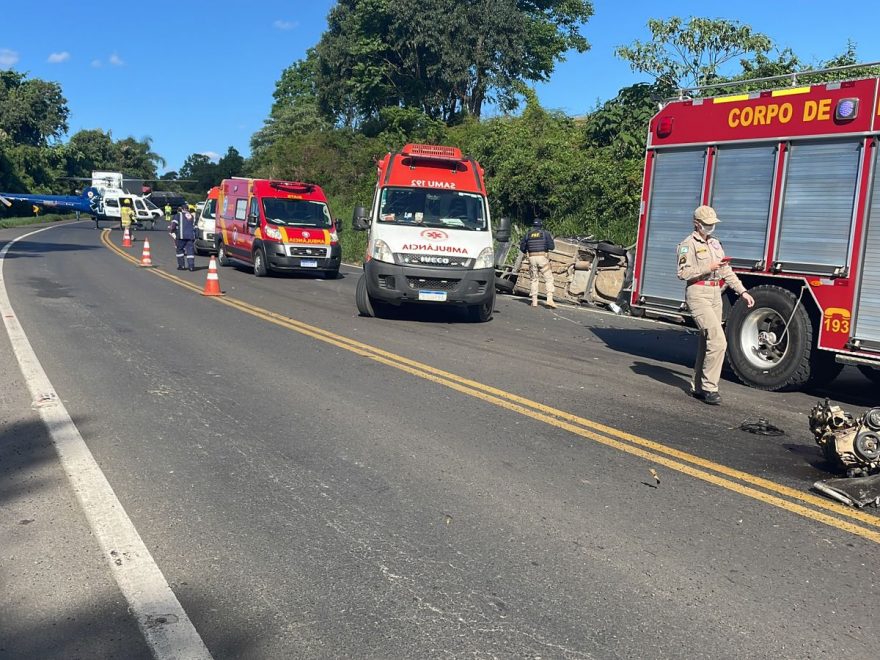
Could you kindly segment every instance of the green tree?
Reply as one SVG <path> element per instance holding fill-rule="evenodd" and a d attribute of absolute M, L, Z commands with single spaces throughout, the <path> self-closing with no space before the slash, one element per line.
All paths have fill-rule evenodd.
<path fill-rule="evenodd" d="M 207 155 L 199 153 L 189 155 L 179 171 L 180 179 L 189 179 L 193 181 L 187 185 L 187 189 L 196 192 L 204 192 L 220 182 L 219 172 L 217 164 L 212 162 Z"/>
<path fill-rule="evenodd" d="M 314 48 L 308 50 L 306 58 L 299 60 L 284 70 L 273 94 L 274 100 L 269 117 L 265 120 L 264 125 L 251 139 L 251 147 L 254 157 L 258 158 L 264 149 L 285 137 L 329 129 L 332 125 L 322 116 L 319 105 L 317 90 L 317 78 L 318 62 Z"/>
<path fill-rule="evenodd" d="M 71 137 L 66 146 L 67 164 L 66 169 L 68 177 L 90 177 L 92 170 L 110 169 L 116 163 L 116 149 L 110 134 L 98 129 L 92 130 L 83 130 L 76 133 Z"/>
<path fill-rule="evenodd" d="M 26 74 L 7 70 L 0 72 L 0 128 L 14 143 L 37 147 L 46 146 L 49 142 L 58 140 L 67 132 L 68 107 L 59 84 L 38 79 L 27 79 Z"/>
<path fill-rule="evenodd" d="M 658 102 L 670 96 L 673 90 L 657 85 L 639 83 L 620 90 L 615 98 L 603 104 L 586 118 L 587 136 L 593 146 L 600 147 L 611 147 L 611 152 L 621 158 L 643 158 L 645 146 L 647 127 L 651 118 L 658 111 Z"/>
<path fill-rule="evenodd" d="M 478 0 L 466 3 L 450 0 L 340 0 L 330 12 L 327 29 L 316 48 L 318 101 L 322 112 L 334 121 L 351 127 L 366 118 L 375 118 L 383 107 L 419 108 L 430 118 L 452 124 L 465 114 L 479 117 L 486 102 L 495 101 L 503 109 L 515 109 L 525 81 L 545 81 L 568 50 L 586 51 L 588 43 L 579 30 L 592 14 L 592 4 L 586 0 Z"/>
<path fill-rule="evenodd" d="M 132 176 L 148 179 L 156 177 L 157 166 L 165 166 L 165 160 L 158 154 L 152 150 L 152 138 L 148 137 L 137 140 L 132 137 L 128 137 L 118 141 L 115 145 L 116 157 L 116 169 Z"/>
<path fill-rule="evenodd" d="M 645 42 L 637 40 L 626 46 L 620 46 L 614 51 L 617 56 L 629 62 L 633 70 L 651 75 L 655 81 L 672 88 L 701 86 L 716 82 L 722 74 L 721 70 L 724 65 L 733 60 L 748 61 L 767 54 L 773 48 L 770 38 L 737 21 L 692 17 L 685 21 L 678 17 L 666 19 L 649 19 L 648 24 L 652 39 Z"/>
<path fill-rule="evenodd" d="M 230 146 L 224 156 L 218 161 L 215 176 L 217 181 L 214 185 L 219 184 L 222 179 L 243 175 L 245 168 L 245 160 L 233 146 Z"/>

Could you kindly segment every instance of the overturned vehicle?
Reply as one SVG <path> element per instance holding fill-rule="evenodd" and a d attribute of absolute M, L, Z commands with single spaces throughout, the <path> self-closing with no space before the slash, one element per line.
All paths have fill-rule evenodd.
<path fill-rule="evenodd" d="M 632 285 L 632 251 L 609 241 L 596 240 L 591 237 L 556 237 L 555 247 L 548 255 L 555 283 L 554 300 L 596 307 L 603 307 L 619 313 L 628 307 L 628 288 Z M 515 243 L 508 243 L 498 249 L 496 256 L 496 290 L 501 293 L 509 293 L 526 296 L 530 295 L 531 279 L 528 259 L 520 252 L 512 261 L 508 256 L 511 249 L 515 249 Z M 542 283 L 540 291 L 545 290 Z"/>

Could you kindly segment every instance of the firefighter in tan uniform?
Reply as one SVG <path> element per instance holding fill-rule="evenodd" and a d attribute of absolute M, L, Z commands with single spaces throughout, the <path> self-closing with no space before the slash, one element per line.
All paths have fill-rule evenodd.
<path fill-rule="evenodd" d="M 709 206 L 700 206 L 694 212 L 694 231 L 678 245 L 677 252 L 678 265 L 677 272 L 678 278 L 686 282 L 685 300 L 696 324 L 700 330 L 699 345 L 692 384 L 692 395 L 710 405 L 717 405 L 721 402 L 718 386 L 727 344 L 722 324 L 722 288 L 727 284 L 752 307 L 755 302 L 726 260 L 721 242 L 711 236 L 719 220 L 713 208 Z"/>

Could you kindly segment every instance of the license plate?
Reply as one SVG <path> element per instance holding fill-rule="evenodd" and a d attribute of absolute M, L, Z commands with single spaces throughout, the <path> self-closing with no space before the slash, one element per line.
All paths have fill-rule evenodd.
<path fill-rule="evenodd" d="M 418 295 L 418 299 L 424 301 L 447 301 L 447 292 L 443 291 L 423 290 L 419 290 Z"/>
<path fill-rule="evenodd" d="M 318 264 L 317 265 L 317 260 L 311 259 L 302 259 L 300 263 L 301 267 L 312 268 L 316 268 Z"/>

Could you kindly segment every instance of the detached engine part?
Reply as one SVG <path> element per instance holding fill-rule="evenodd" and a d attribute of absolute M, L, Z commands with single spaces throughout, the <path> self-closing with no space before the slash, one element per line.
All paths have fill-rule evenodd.
<path fill-rule="evenodd" d="M 880 406 L 870 409 L 857 419 L 837 406 L 833 405 L 827 399 L 812 408 L 809 418 L 810 428 L 826 459 L 840 466 L 845 472 L 847 477 L 864 477 L 880 472 Z"/>

